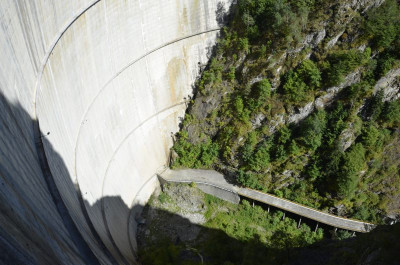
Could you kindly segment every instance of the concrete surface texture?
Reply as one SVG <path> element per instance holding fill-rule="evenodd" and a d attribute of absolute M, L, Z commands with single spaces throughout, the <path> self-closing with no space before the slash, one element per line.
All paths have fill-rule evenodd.
<path fill-rule="evenodd" d="M 159 174 L 160 177 L 163 181 L 175 183 L 198 183 L 202 185 L 208 185 L 212 187 L 216 187 L 219 189 L 212 189 L 204 192 L 222 198 L 224 197 L 219 196 L 221 192 L 226 193 L 232 193 L 254 200 L 279 208 L 316 221 L 322 223 L 338 228 L 360 232 L 368 232 L 374 228 L 374 225 L 369 223 L 337 216 L 313 209 L 309 207 L 302 205 L 262 192 L 246 188 L 236 186 L 227 182 L 223 175 L 213 170 L 196 170 L 192 169 L 174 170 L 167 169 Z"/>
<path fill-rule="evenodd" d="M 0 118 L 0 245 L 4 250 L 0 258 L 15 264 L 40 264 L 135 263 L 136 235 L 136 216 L 158 182 L 155 173 L 166 165 L 172 143 L 172 134 L 176 132 L 186 107 L 186 102 L 193 93 L 192 87 L 201 67 L 208 61 L 224 16 L 233 0 L 20 0 L 10 1 L 2 0 L 0 4 L 0 89 L 1 93 Z M 65 206 L 64 214 L 69 216 L 92 253 L 83 251 L 60 213 L 61 204 Z M 44 177 L 43 158 L 47 164 L 53 187 Z M 61 199 L 57 202 L 51 189 L 55 189 Z M 42 143 L 44 152 L 39 148 Z M 96 259 L 88 258 L 92 254 Z"/>

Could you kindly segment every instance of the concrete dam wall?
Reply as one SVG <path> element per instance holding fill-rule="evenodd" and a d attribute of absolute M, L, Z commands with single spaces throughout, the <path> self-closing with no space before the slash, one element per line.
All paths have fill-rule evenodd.
<path fill-rule="evenodd" d="M 15 264 L 85 264 L 89 263 L 112 264 L 135 264 L 137 215 L 148 199 L 157 183 L 156 173 L 167 164 L 173 134 L 179 130 L 179 123 L 185 112 L 186 104 L 193 92 L 193 85 L 202 67 L 207 63 L 231 0 L 14 0 L 1 0 L 0 5 L 0 153 L 0 246 L 2 250 L 0 261 Z"/>

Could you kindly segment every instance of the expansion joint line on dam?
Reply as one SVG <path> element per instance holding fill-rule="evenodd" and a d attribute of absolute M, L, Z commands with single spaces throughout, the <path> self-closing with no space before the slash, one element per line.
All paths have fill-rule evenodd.
<path fill-rule="evenodd" d="M 38 75 L 34 89 L 32 110 L 33 122 L 33 130 L 37 155 L 38 155 L 39 163 L 49 190 L 49 192 L 66 227 L 71 236 L 75 241 L 74 243 L 79 245 L 84 251 L 83 256 L 86 256 L 86 260 L 91 264 L 99 262 L 78 229 L 61 197 L 49 166 L 49 163 L 46 155 L 37 114 L 37 102 L 38 92 L 44 70 L 54 49 L 65 33 L 83 14 L 101 1 L 102 0 L 95 0 L 74 14 L 70 20 L 66 22 L 59 33 L 57 34 L 47 50 L 38 73 Z M 101 240 L 91 221 L 85 208 L 82 196 L 78 185 L 76 185 L 77 195 L 83 215 L 95 240 L 105 254 L 113 264 L 118 264 Z"/>
<path fill-rule="evenodd" d="M 172 44 L 188 39 L 205 34 L 219 31 L 220 27 L 208 30 L 199 32 L 182 37 L 165 43 L 147 52 L 141 56 L 135 59 L 118 71 L 115 75 L 111 77 L 99 91 L 92 101 L 89 106 L 85 112 L 81 121 L 75 145 L 75 175 L 78 179 L 77 166 L 78 148 L 81 131 L 88 114 L 95 103 L 102 93 L 114 79 L 115 79 L 126 70 L 153 53 Z M 104 216 L 104 208 L 102 205 L 102 209 L 103 221 L 109 238 L 112 244 L 121 257 L 123 258 L 122 254 L 114 241 Z M 165 110 L 187 103 L 184 101 L 171 106 L 149 117 L 143 122 L 137 127 L 139 127 L 152 118 L 157 116 Z M 136 127 L 133 131 L 129 132 L 128 136 L 124 138 L 124 139 L 121 143 L 123 143 L 129 135 L 130 135 L 137 129 Z M 103 178 L 102 193 L 104 189 L 104 182 L 105 178 Z M 116 151 L 120 148 L 121 144 L 113 153 L 114 157 Z M 107 172 L 109 165 L 112 159 L 108 161 Z M 79 181 L 76 181 L 78 188 L 79 186 Z M 79 193 L 81 193 L 80 188 L 79 189 Z M 132 246 L 130 246 L 133 253 Z"/>
<path fill-rule="evenodd" d="M 170 170 L 168 169 L 158 175 L 163 181 L 173 183 L 193 183 L 211 186 L 217 188 L 221 191 L 226 191 L 244 197 L 290 212 L 333 227 L 363 233 L 371 231 L 375 226 L 374 224 L 352 219 L 341 217 L 320 211 L 276 196 L 247 188 L 239 187 L 231 184 L 226 181 L 223 175 L 213 170 L 195 170 L 191 169 L 183 170 Z"/>
<path fill-rule="evenodd" d="M 105 182 L 109 172 L 109 169 L 113 160 L 115 156 L 126 141 L 140 128 L 145 124 L 149 122 L 153 119 L 157 118 L 163 113 L 167 111 L 180 106 L 188 103 L 190 101 L 182 101 L 184 102 L 180 102 L 162 110 L 151 116 L 146 119 L 134 128 L 129 132 L 114 151 L 107 165 L 107 167 L 104 175 L 102 179 L 102 195 L 104 194 Z M 105 210 L 104 201 L 101 201 L 101 212 L 102 216 L 107 232 L 112 239 L 111 231 L 110 233 L 108 222 L 106 217 Z M 136 256 L 135 252 L 132 245 L 132 240 L 130 237 L 130 233 L 128 233 L 130 248 L 133 255 Z M 128 232 L 129 230 L 129 220 L 128 221 Z M 129 215 L 129 219 L 130 218 L 131 215 Z M 135 199 L 134 197 L 133 202 Z"/>

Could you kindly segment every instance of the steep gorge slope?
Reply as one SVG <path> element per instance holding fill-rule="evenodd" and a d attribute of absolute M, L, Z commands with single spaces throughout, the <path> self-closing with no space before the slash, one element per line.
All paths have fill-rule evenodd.
<path fill-rule="evenodd" d="M 253 188 L 271 192 L 294 201 L 340 215 L 379 223 L 393 219 L 399 214 L 399 201 L 400 183 L 398 161 L 400 151 L 399 136 L 400 106 L 399 99 L 400 19 L 399 4 L 396 0 L 379 1 L 261 1 L 243 0 L 238 2 L 231 24 L 225 28 L 223 37 L 219 40 L 215 55 L 197 83 L 197 94 L 188 110 L 173 148 L 173 167 L 214 168 L 224 172 L 235 182 Z"/>

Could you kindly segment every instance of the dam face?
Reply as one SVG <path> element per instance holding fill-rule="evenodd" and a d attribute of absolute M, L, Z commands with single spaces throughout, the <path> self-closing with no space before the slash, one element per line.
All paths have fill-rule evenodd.
<path fill-rule="evenodd" d="M 179 130 L 179 123 L 185 112 L 186 104 L 193 92 L 193 85 L 202 67 L 207 63 L 225 14 L 230 7 L 232 0 L 23 0 L 9 1 L 3 0 L 0 4 L 0 68 L 0 182 L 0 247 L 4 250 L 0 257 L 0 261 L 25 264 L 84 264 L 90 261 L 106 264 L 136 264 L 136 230 L 138 215 L 157 184 L 155 174 L 166 166 L 173 141 L 172 135 Z M 71 228 L 76 229 L 84 242 L 79 242 Z M 72 220 L 70 226 L 66 225 L 68 217 Z"/>

